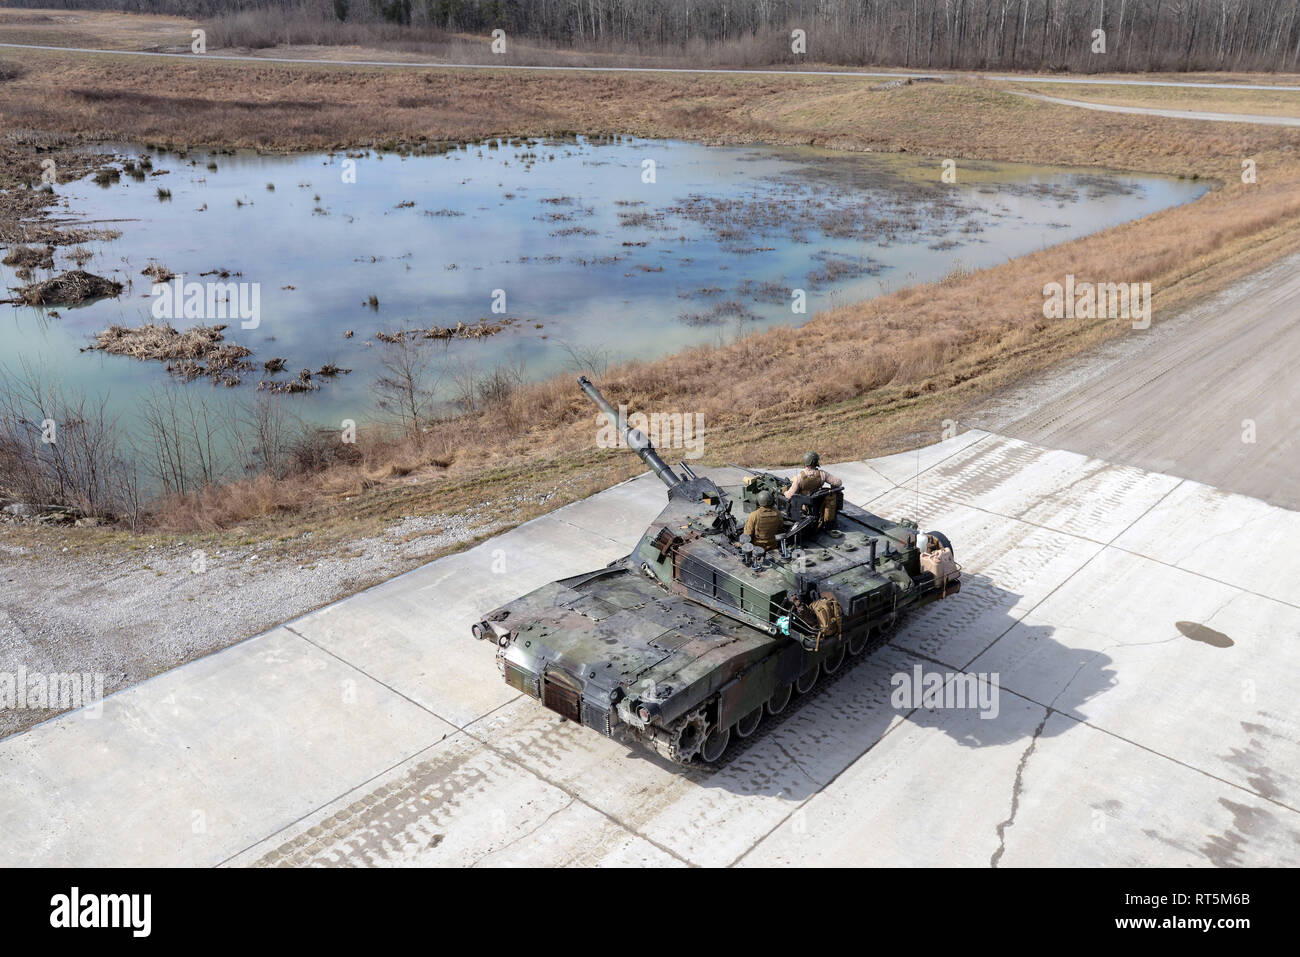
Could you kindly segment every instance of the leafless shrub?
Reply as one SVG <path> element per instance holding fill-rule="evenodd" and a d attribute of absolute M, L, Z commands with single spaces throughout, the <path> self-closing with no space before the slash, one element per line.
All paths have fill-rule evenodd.
<path fill-rule="evenodd" d="M 568 357 L 567 367 L 578 373 L 587 373 L 598 381 L 606 375 L 612 356 L 611 350 L 596 344 L 584 344 L 561 341 L 560 345 Z"/>
<path fill-rule="evenodd" d="M 478 384 L 478 397 L 485 412 L 490 414 L 507 435 L 516 435 L 523 431 L 530 418 L 529 399 L 524 385 L 527 379 L 527 366 L 522 358 L 499 362 L 489 373 L 480 378 Z"/>
<path fill-rule="evenodd" d="M 229 468 L 223 468 L 235 438 L 236 413 L 230 406 L 217 409 L 210 397 L 179 384 L 170 384 L 154 388 L 148 396 L 140 400 L 139 411 L 143 429 L 140 452 L 151 477 L 164 494 L 185 494 L 215 483 L 227 474 Z"/>
<path fill-rule="evenodd" d="M 434 341 L 410 330 L 393 330 L 379 338 L 383 345 L 380 360 L 381 374 L 374 384 L 379 408 L 395 417 L 417 445 L 421 442 L 423 424 L 432 416 L 435 399 L 435 390 L 444 372 L 434 369 Z"/>
<path fill-rule="evenodd" d="M 292 412 L 287 401 L 276 394 L 258 393 L 255 397 L 241 406 L 239 410 L 238 429 L 240 448 L 247 472 L 269 475 L 277 479 L 285 478 L 295 467 L 295 447 L 305 428 L 301 419 Z"/>
<path fill-rule="evenodd" d="M 342 464 L 356 464 L 361 458 L 361 454 L 354 445 L 343 442 L 337 429 L 315 427 L 301 423 L 298 431 L 291 437 L 287 450 L 287 464 L 292 473 L 308 476 L 320 474 L 335 466 Z"/>
<path fill-rule="evenodd" d="M 135 526 L 141 516 L 139 486 L 132 458 L 119 448 L 117 420 L 106 413 L 104 400 L 89 400 L 84 394 L 65 390 L 41 370 L 24 362 L 16 370 L 0 367 L 0 495 L 36 507 L 57 506 L 98 518 L 119 518 Z"/>
<path fill-rule="evenodd" d="M 471 413 L 477 410 L 479 404 L 478 395 L 478 368 L 474 363 L 462 360 L 448 367 L 447 374 L 451 382 L 452 394 L 451 403 L 461 413 Z"/>

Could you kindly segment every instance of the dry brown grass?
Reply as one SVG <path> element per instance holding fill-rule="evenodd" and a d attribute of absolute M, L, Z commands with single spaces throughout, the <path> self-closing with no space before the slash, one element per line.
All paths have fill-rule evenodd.
<path fill-rule="evenodd" d="M 943 424 L 1017 378 L 1132 330 L 1125 320 L 1044 320 L 1041 287 L 1072 272 L 1079 280 L 1152 282 L 1156 320 L 1300 247 L 1300 130 L 1091 113 L 1021 98 L 976 84 L 917 84 L 869 94 L 858 80 L 829 78 L 474 73 L 179 61 L 144 65 L 107 56 L 74 61 L 23 53 L 26 75 L 0 86 L 0 121 L 94 138 L 283 149 L 336 148 L 576 131 L 731 142 L 813 143 L 849 150 L 905 151 L 938 158 L 994 159 L 1157 172 L 1213 180 L 1220 186 L 1197 202 L 987 269 L 820 314 L 793 335 L 783 329 L 610 370 L 601 383 L 613 399 L 647 411 L 700 412 L 709 430 L 704 464 L 732 461 L 793 463 L 810 443 L 834 459 L 878 454 L 936 438 Z M 167 528 L 225 528 L 275 513 L 277 528 L 463 506 L 486 499 L 530 501 L 538 489 L 556 490 L 548 509 L 641 470 L 627 452 L 594 451 L 594 411 L 567 377 L 510 389 L 474 413 L 436 424 L 426 452 L 387 440 L 359 450 L 359 461 L 327 463 L 318 473 L 298 473 L 272 489 L 251 480 L 168 504 L 159 517 Z M 1240 183 L 1240 159 L 1253 156 L 1262 172 L 1258 186 Z M 527 518 L 533 506 L 520 505 L 510 514 Z"/>
<path fill-rule="evenodd" d="M 146 361 L 153 360 L 168 362 L 167 370 L 185 379 L 207 376 L 227 385 L 237 384 L 240 376 L 253 370 L 254 365 L 245 358 L 253 353 L 249 348 L 224 340 L 224 325 L 196 326 L 180 331 L 167 324 L 148 324 L 138 327 L 112 325 L 96 334 L 94 342 L 87 348 Z"/>
<path fill-rule="evenodd" d="M 53 247 L 30 247 L 19 245 L 14 245 L 0 262 L 5 265 L 14 266 L 20 269 L 43 268 L 53 268 Z"/>

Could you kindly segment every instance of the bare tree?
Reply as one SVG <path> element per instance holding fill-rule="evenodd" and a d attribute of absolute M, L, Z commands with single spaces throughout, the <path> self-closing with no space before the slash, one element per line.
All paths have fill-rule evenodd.
<path fill-rule="evenodd" d="M 238 417 L 234 408 L 222 407 L 187 384 L 172 383 L 156 388 L 140 402 L 139 412 L 144 431 L 141 454 L 156 485 L 165 493 L 188 493 L 215 483 L 226 475 Z"/>
<path fill-rule="evenodd" d="M 572 371 L 580 373 L 589 373 L 594 380 L 600 381 L 606 375 L 612 356 L 611 350 L 598 344 L 574 343 L 561 340 L 560 345 L 569 358 L 567 364 Z"/>
<path fill-rule="evenodd" d="M 437 386 L 441 380 L 443 369 L 434 369 L 435 343 L 418 330 L 396 330 L 383 337 L 380 361 L 381 373 L 374 386 L 379 408 L 395 417 L 419 446 L 423 446 L 423 424 L 432 417 Z"/>
<path fill-rule="evenodd" d="M 523 3 L 493 0 L 53 0 L 8 0 L 7 6 L 119 9 L 207 18 L 209 44 L 268 46 L 278 43 L 423 43 L 470 57 L 483 45 L 464 42 L 465 34 L 483 36 L 496 27 L 530 43 L 535 52 L 546 45 L 605 53 L 687 59 L 704 65 L 752 65 L 803 62 L 966 69 L 1067 69 L 1076 71 L 1159 70 L 1294 70 L 1300 57 L 1300 13 L 1294 0 L 984 0 L 532 0 Z M 807 31 L 807 54 L 794 54 L 789 35 L 795 27 Z M 1106 31 L 1106 54 L 1092 52 L 1092 30 Z"/>
<path fill-rule="evenodd" d="M 258 392 L 254 397 L 240 406 L 234 442 L 245 471 L 256 474 L 268 474 L 276 478 L 283 478 L 292 470 L 294 463 L 294 448 L 303 432 L 304 423 L 288 406 L 289 399 L 281 395 Z"/>
<path fill-rule="evenodd" d="M 119 450 L 120 429 L 116 418 L 107 414 L 107 397 L 90 400 L 82 393 L 65 390 L 40 368 L 24 362 L 15 370 L 0 367 L 0 495 L 37 507 L 57 507 L 96 517 L 122 517 L 134 525 L 140 517 L 139 487 L 133 461 Z"/>

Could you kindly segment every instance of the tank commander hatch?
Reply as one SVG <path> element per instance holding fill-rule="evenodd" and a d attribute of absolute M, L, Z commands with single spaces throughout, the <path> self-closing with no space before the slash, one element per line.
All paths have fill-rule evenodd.
<path fill-rule="evenodd" d="M 774 499 L 772 492 L 765 490 L 760 492 L 757 499 L 758 507 L 747 517 L 743 533 L 749 535 L 753 544 L 761 549 L 774 550 L 779 547 L 775 536 L 783 531 L 783 521 L 781 513 L 773 507 Z"/>
<path fill-rule="evenodd" d="M 820 460 L 818 452 L 809 451 L 804 455 L 804 469 L 795 476 L 789 487 L 785 489 L 784 494 L 786 498 L 791 498 L 797 494 L 810 495 L 818 491 L 824 486 L 838 488 L 842 486 L 842 481 L 819 467 Z"/>

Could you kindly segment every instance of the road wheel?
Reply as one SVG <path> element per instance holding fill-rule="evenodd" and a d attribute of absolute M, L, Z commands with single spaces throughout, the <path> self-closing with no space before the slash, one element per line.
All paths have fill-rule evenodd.
<path fill-rule="evenodd" d="M 743 739 L 750 737 L 758 728 L 764 712 L 764 707 L 760 705 L 738 720 L 735 725 L 736 736 Z"/>
<path fill-rule="evenodd" d="M 817 682 L 820 672 L 819 664 L 815 663 L 796 679 L 795 686 L 796 690 L 801 694 L 805 694 L 809 692 Z"/>
<path fill-rule="evenodd" d="M 848 640 L 848 651 L 850 655 L 855 656 L 862 654 L 867 648 L 869 644 L 871 635 L 869 631 L 859 630 L 854 636 Z"/>
<path fill-rule="evenodd" d="M 791 698 L 793 691 L 793 685 L 788 683 L 778 687 L 766 703 L 765 707 L 768 714 L 774 716 L 780 714 L 787 706 Z"/>
<path fill-rule="evenodd" d="M 842 665 L 846 656 L 846 645 L 841 641 L 834 650 L 827 655 L 822 661 L 821 668 L 826 675 L 833 675 Z"/>
<path fill-rule="evenodd" d="M 712 763 L 720 759 L 729 744 L 730 736 L 730 729 L 716 729 L 704 740 L 699 753 L 701 760 L 705 763 Z"/>

